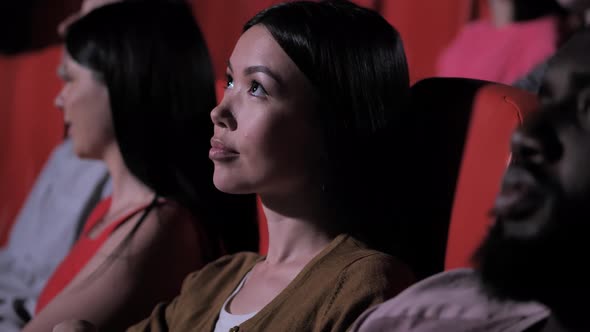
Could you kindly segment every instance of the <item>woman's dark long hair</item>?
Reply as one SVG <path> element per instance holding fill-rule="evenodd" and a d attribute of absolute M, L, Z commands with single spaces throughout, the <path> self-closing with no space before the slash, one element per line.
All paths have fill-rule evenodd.
<path fill-rule="evenodd" d="M 110 4 L 96 9 L 69 27 L 65 40 L 67 52 L 77 62 L 93 71 L 97 80 L 105 84 L 109 93 L 115 136 L 124 161 L 130 172 L 159 196 L 171 199 L 190 209 L 206 232 L 206 236 L 211 239 L 221 238 L 221 245 L 226 252 L 257 249 L 257 235 L 255 199 L 253 195 L 229 195 L 219 192 L 212 183 L 213 165 L 207 156 L 213 131 L 208 114 L 216 103 L 213 72 L 205 41 L 193 17 L 189 6 L 183 2 L 136 1 Z M 212 260 L 222 252 L 213 247 L 207 258 Z"/>
<path fill-rule="evenodd" d="M 325 149 L 323 153 L 324 167 L 321 186 L 325 189 L 326 204 L 338 214 L 339 226 L 348 227 L 347 231 L 368 242 L 375 247 L 387 252 L 396 252 L 401 237 L 399 202 L 395 197 L 396 185 L 395 177 L 399 175 L 390 159 L 395 161 L 396 127 L 401 124 L 401 118 L 407 107 L 409 95 L 409 76 L 405 53 L 400 35 L 385 19 L 375 12 L 346 1 L 333 0 L 317 2 L 307 1 L 288 2 L 263 10 L 243 26 L 245 31 L 258 24 L 266 28 L 281 47 L 313 85 L 319 99 L 315 114 L 317 123 L 324 136 Z"/>

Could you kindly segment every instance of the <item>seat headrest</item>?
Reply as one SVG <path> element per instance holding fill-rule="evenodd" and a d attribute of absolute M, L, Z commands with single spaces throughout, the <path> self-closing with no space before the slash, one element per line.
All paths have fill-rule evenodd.
<path fill-rule="evenodd" d="M 402 130 L 408 140 L 403 154 L 408 174 L 400 185 L 407 194 L 407 210 L 403 214 L 409 218 L 409 230 L 412 235 L 407 251 L 402 256 L 414 269 L 419 278 L 425 277 L 441 271 L 445 268 L 445 260 L 452 261 L 457 257 L 469 257 L 472 249 L 482 239 L 478 236 L 488 225 L 487 213 L 492 205 L 484 202 L 492 202 L 509 155 L 508 142 L 512 129 L 518 124 L 523 114 L 534 107 L 535 97 L 515 88 L 481 80 L 458 78 L 428 78 L 418 82 L 411 88 L 411 108 Z"/>

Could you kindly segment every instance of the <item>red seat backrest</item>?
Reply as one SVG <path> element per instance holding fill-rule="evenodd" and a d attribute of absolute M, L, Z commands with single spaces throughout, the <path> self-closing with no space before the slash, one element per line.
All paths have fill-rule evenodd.
<path fill-rule="evenodd" d="M 490 208 L 509 155 L 509 139 L 511 131 L 520 121 L 520 114 L 534 108 L 536 100 L 534 96 L 514 88 L 484 81 L 459 78 L 429 78 L 416 83 L 412 88 L 412 109 L 403 132 L 408 138 L 408 151 L 403 151 L 408 174 L 400 185 L 406 192 L 406 213 L 412 238 L 404 257 L 414 269 L 418 277 L 422 278 L 441 271 L 445 268 L 445 261 L 455 263 L 462 258 L 463 263 L 480 240 L 487 224 L 487 214 Z"/>
<path fill-rule="evenodd" d="M 62 114 L 54 106 L 54 100 L 62 85 L 56 75 L 56 71 L 61 55 L 61 48 L 57 46 L 43 50 L 11 57 L 0 57 L 0 149 L 2 153 L 0 159 L 0 200 L 0 243 L 4 243 L 16 216 L 49 154 L 63 136 L 63 127 Z"/>
<path fill-rule="evenodd" d="M 508 86 L 496 84 L 489 84 L 480 89 L 474 99 L 472 116 L 464 150 L 460 172 L 456 187 L 448 239 L 445 267 L 447 269 L 470 266 L 470 260 L 477 247 L 486 234 L 491 221 L 489 214 L 498 191 L 502 176 L 510 159 L 510 137 L 513 130 L 522 123 L 523 118 L 538 106 L 537 97 L 525 91 Z"/>

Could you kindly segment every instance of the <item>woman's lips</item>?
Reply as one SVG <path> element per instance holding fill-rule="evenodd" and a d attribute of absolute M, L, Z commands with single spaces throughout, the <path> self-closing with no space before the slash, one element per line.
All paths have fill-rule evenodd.
<path fill-rule="evenodd" d="M 232 160 L 238 157 L 239 153 L 233 149 L 232 149 L 225 145 L 223 141 L 214 137 L 211 140 L 211 148 L 209 152 L 209 158 L 214 161 L 227 161 Z"/>

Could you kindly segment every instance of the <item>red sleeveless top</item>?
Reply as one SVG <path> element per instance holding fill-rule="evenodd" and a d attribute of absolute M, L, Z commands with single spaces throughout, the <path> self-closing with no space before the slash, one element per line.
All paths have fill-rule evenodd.
<path fill-rule="evenodd" d="M 89 236 L 90 232 L 99 221 L 101 221 L 106 214 L 111 204 L 111 196 L 102 201 L 97 205 L 89 216 L 80 237 L 68 254 L 52 274 L 40 295 L 36 306 L 35 313 L 39 313 L 47 304 L 69 284 L 80 271 L 92 258 L 115 230 L 124 223 L 139 212 L 147 208 L 149 203 L 132 210 L 117 220 L 111 223 L 99 234 L 94 239 Z"/>

